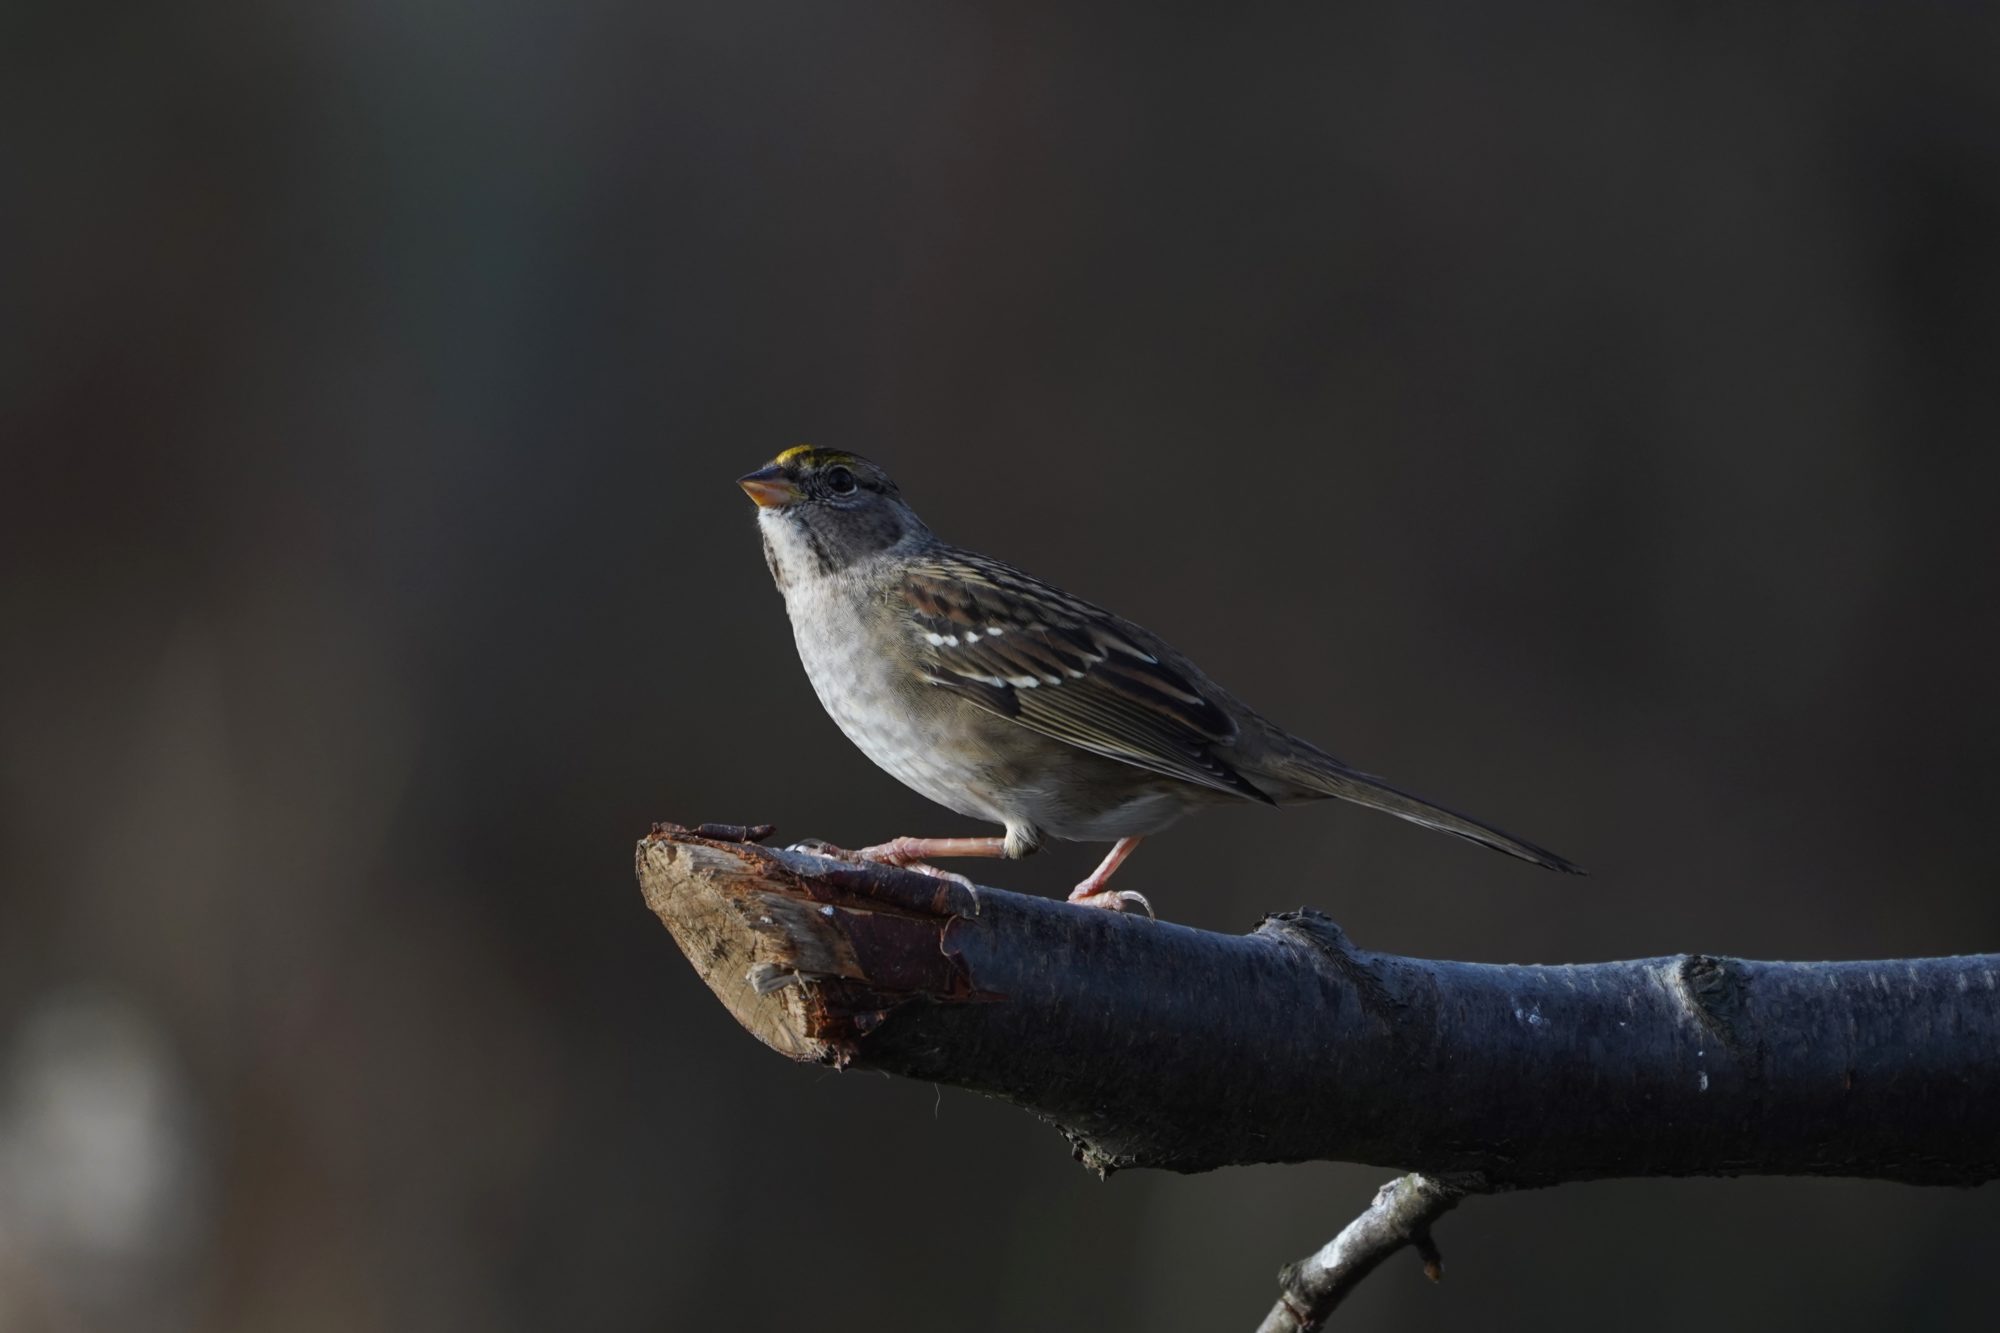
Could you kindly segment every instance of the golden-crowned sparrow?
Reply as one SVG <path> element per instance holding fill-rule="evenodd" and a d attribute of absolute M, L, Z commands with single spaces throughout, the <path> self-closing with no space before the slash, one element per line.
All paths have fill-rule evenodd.
<path fill-rule="evenodd" d="M 1146 903 L 1140 894 L 1106 888 L 1107 881 L 1142 838 L 1205 806 L 1244 800 L 1274 804 L 1338 796 L 1562 872 L 1578 868 L 1537 846 L 1356 771 L 1265 719 L 1217 685 L 1160 637 L 1002 562 L 945 544 L 919 519 L 881 468 L 851 453 L 801 446 L 738 482 L 756 503 L 767 563 L 785 602 L 802 662 L 825 710 L 867 757 L 917 791 L 960 814 L 1005 825 L 1005 837 L 899 838 L 856 853 L 868 859 L 921 868 L 927 856 L 1027 856 L 1046 838 L 1116 842 L 1108 856 L 1070 895 L 1072 901 L 1114 908 Z"/>

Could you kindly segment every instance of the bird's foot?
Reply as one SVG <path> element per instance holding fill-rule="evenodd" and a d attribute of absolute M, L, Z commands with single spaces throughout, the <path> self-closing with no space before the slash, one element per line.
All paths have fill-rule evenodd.
<path fill-rule="evenodd" d="M 1073 904 L 1113 911 L 1127 911 L 1129 906 L 1135 906 L 1142 910 L 1151 921 L 1158 919 L 1149 901 L 1143 894 L 1128 890 L 1114 890 L 1098 887 L 1090 880 L 1086 880 L 1074 889 L 1067 900 Z"/>
<path fill-rule="evenodd" d="M 961 874 L 944 870 L 921 859 L 924 855 L 947 854 L 974 854 L 955 848 L 942 848 L 941 844 L 963 842 L 981 844 L 999 839 L 925 839 L 901 836 L 884 843 L 861 849 L 850 854 L 857 859 L 902 868 L 958 885 L 968 891 L 972 898 L 976 912 L 979 905 L 978 887 L 971 879 Z"/>
<path fill-rule="evenodd" d="M 979 887 L 966 876 L 941 869 L 921 859 L 924 855 L 951 854 L 977 855 L 982 853 L 945 844 L 970 843 L 974 844 L 999 843 L 1001 839 L 924 839 L 904 836 L 893 839 L 888 842 L 850 850 L 819 840 L 796 844 L 794 848 L 846 861 L 887 865 L 925 875 L 958 885 L 971 895 L 976 913 L 979 906 Z"/>
<path fill-rule="evenodd" d="M 821 839 L 807 839 L 791 845 L 787 850 L 802 851 L 841 860 L 891 865 L 901 868 L 911 868 L 918 864 L 927 850 L 920 845 L 922 840 L 900 836 L 888 842 L 857 849 L 848 849 Z"/>
<path fill-rule="evenodd" d="M 849 854 L 857 859 L 906 868 L 913 868 L 923 865 L 925 856 L 935 854 L 932 844 L 945 840 L 929 840 L 906 836 L 899 836 L 886 842 L 865 847 Z"/>
<path fill-rule="evenodd" d="M 1158 919 L 1145 895 L 1132 891 L 1112 890 L 1105 887 L 1111 877 L 1141 842 L 1140 837 L 1127 837 L 1119 840 L 1098 867 L 1070 893 L 1068 901 L 1075 904 L 1115 911 L 1125 911 L 1130 904 L 1142 908 L 1150 920 Z"/>
<path fill-rule="evenodd" d="M 935 856 L 981 858 L 997 858 L 1006 856 L 1004 837 L 925 838 L 903 836 L 862 849 L 852 854 L 860 859 L 896 866 L 957 883 L 969 889 L 975 888 L 972 881 L 965 876 L 942 870 L 928 864 L 926 858 Z"/>

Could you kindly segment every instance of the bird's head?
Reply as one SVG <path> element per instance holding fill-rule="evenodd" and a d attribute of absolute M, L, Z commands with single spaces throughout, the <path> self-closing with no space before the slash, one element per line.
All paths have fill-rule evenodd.
<path fill-rule="evenodd" d="M 895 483 L 879 466 L 853 453 L 802 445 L 785 451 L 765 466 L 737 480 L 756 505 L 774 571 L 781 584 L 804 572 L 831 573 L 928 530 L 903 501 Z"/>

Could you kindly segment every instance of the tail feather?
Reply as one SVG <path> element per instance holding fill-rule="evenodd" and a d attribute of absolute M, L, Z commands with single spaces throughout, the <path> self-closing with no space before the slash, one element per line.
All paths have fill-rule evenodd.
<path fill-rule="evenodd" d="M 1552 852 L 1486 824 L 1398 788 L 1380 778 L 1353 770 L 1324 754 L 1314 753 L 1283 764 L 1280 776 L 1309 793 L 1327 795 L 1376 809 L 1431 829 L 1448 833 L 1552 870 L 1572 874 L 1585 874 L 1579 866 Z"/>

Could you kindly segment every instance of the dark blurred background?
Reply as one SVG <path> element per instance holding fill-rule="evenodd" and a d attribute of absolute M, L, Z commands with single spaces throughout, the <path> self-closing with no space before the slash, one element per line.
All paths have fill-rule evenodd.
<path fill-rule="evenodd" d="M 640 903 L 629 860 L 650 820 L 761 820 L 842 842 L 977 830 L 903 790 L 841 739 L 804 682 L 735 476 L 801 440 L 874 455 L 944 535 L 1017 561 L 1163 632 L 1260 708 L 1343 756 L 1580 859 L 1594 877 L 1574 882 L 1351 808 L 1209 814 L 1146 849 L 1126 874 L 1173 918 L 1226 930 L 1310 902 L 1372 947 L 1484 960 L 1586 960 L 1694 949 L 1802 959 L 2000 948 L 1995 497 L 2000 459 L 2000 26 L 1990 5 L 1495 6 L 1470 2 L 1098 13 L 907 4 L 335 0 L 319 5 L 26 5 L 0 15 L 0 254 L 0 1328 L 19 1330 L 1247 1329 L 1270 1301 L 1275 1268 L 1331 1236 L 1388 1173 L 1334 1165 L 1095 1180 L 1045 1125 L 965 1093 L 787 1065 L 732 1026 Z M 1405 1255 L 1365 1286 L 1341 1326 L 1440 1330 L 1964 1327 L 1989 1313 L 2000 1194 L 1804 1180 L 1609 1183 L 1471 1203 L 1442 1229 L 1452 1278 L 1433 1290 Z M 1103 850 L 1072 846 L 985 877 L 1058 894 Z"/>

